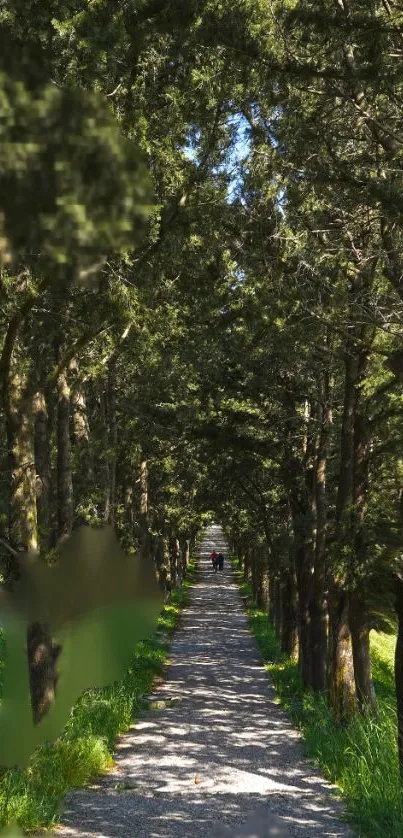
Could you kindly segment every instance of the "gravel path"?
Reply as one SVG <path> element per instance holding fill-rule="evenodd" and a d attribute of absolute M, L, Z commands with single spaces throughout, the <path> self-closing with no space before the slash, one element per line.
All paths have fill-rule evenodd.
<path fill-rule="evenodd" d="M 220 528 L 207 530 L 202 547 L 198 578 L 173 643 L 166 682 L 158 689 L 155 705 L 118 744 L 115 769 L 92 788 L 73 792 L 68 797 L 62 825 L 55 834 L 69 838 L 198 838 L 226 836 L 250 838 L 281 836 L 352 838 L 352 833 L 341 820 L 342 807 L 332 794 L 332 788 L 302 755 L 300 738 L 285 714 L 274 701 L 274 695 L 248 627 L 242 604 L 229 566 L 221 573 L 213 575 L 208 556 L 213 546 L 225 548 Z"/>

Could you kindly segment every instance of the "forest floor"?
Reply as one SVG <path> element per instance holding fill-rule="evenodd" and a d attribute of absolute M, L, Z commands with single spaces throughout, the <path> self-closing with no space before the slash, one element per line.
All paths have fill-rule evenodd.
<path fill-rule="evenodd" d="M 208 556 L 212 548 L 225 548 L 219 528 L 211 528 L 205 533 L 197 576 L 172 644 L 165 680 L 150 699 L 149 708 L 133 728 L 118 740 L 114 770 L 87 789 L 74 791 L 68 795 L 62 823 L 54 834 L 60 838 L 179 838 L 204 838 L 208 836 L 241 836 L 255 838 L 270 836 L 292 836 L 346 838 L 353 834 L 343 820 L 343 808 L 333 789 L 311 762 L 303 758 L 301 737 L 278 704 L 250 630 L 233 571 L 228 562 L 222 573 L 213 574 Z"/>

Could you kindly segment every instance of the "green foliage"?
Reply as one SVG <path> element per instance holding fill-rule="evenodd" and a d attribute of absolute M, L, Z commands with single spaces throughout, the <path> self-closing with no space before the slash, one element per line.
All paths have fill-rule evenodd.
<path fill-rule="evenodd" d="M 60 89 L 50 84 L 34 96 L 21 82 L 12 82 L 3 75 L 0 79 L 1 171 L 1 257 L 3 262 L 11 261 L 20 266 L 31 266 L 55 278 L 59 276 L 65 280 L 85 278 L 111 253 L 134 245 L 143 233 L 151 201 L 151 184 L 137 147 L 122 135 L 111 110 L 99 95 L 68 87 Z"/>

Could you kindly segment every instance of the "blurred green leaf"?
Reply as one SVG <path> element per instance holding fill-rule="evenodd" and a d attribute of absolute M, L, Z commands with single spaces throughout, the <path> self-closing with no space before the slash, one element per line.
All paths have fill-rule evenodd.
<path fill-rule="evenodd" d="M 150 634 L 155 628 L 162 604 L 162 596 L 156 581 L 152 563 L 137 557 L 126 557 L 121 550 L 112 527 L 95 530 L 85 526 L 75 533 L 62 549 L 59 563 L 49 568 L 37 557 L 26 557 L 22 565 L 22 577 L 13 596 L 3 595 L 4 626 L 6 646 L 6 662 L 4 678 L 4 697 L 0 722 L 0 763 L 5 766 L 25 765 L 35 748 L 46 741 L 53 741 L 59 734 L 75 702 L 86 688 L 103 686 L 121 677 L 128 666 L 136 643 Z M 46 627 L 52 638 L 62 648 L 57 663 L 56 700 L 39 724 L 34 724 L 27 653 L 27 629 L 34 621 Z M 45 651 L 39 646 L 36 653 L 40 655 Z"/>

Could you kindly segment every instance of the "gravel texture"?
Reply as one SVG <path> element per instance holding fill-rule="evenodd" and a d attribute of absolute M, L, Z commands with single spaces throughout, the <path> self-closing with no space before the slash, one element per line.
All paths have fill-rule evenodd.
<path fill-rule="evenodd" d="M 227 562 L 222 573 L 213 574 L 209 557 L 212 547 L 226 549 L 219 527 L 207 529 L 202 546 L 197 580 L 172 645 L 166 679 L 153 698 L 152 707 L 117 744 L 115 769 L 92 788 L 73 792 L 68 796 L 62 824 L 55 834 L 67 838 L 201 838 L 211 837 L 260 838 L 279 836 L 351 838 L 353 834 L 342 820 L 343 809 L 332 788 L 313 765 L 302 757 L 301 738 L 275 700 L 275 695 L 259 656 L 230 567 Z"/>

